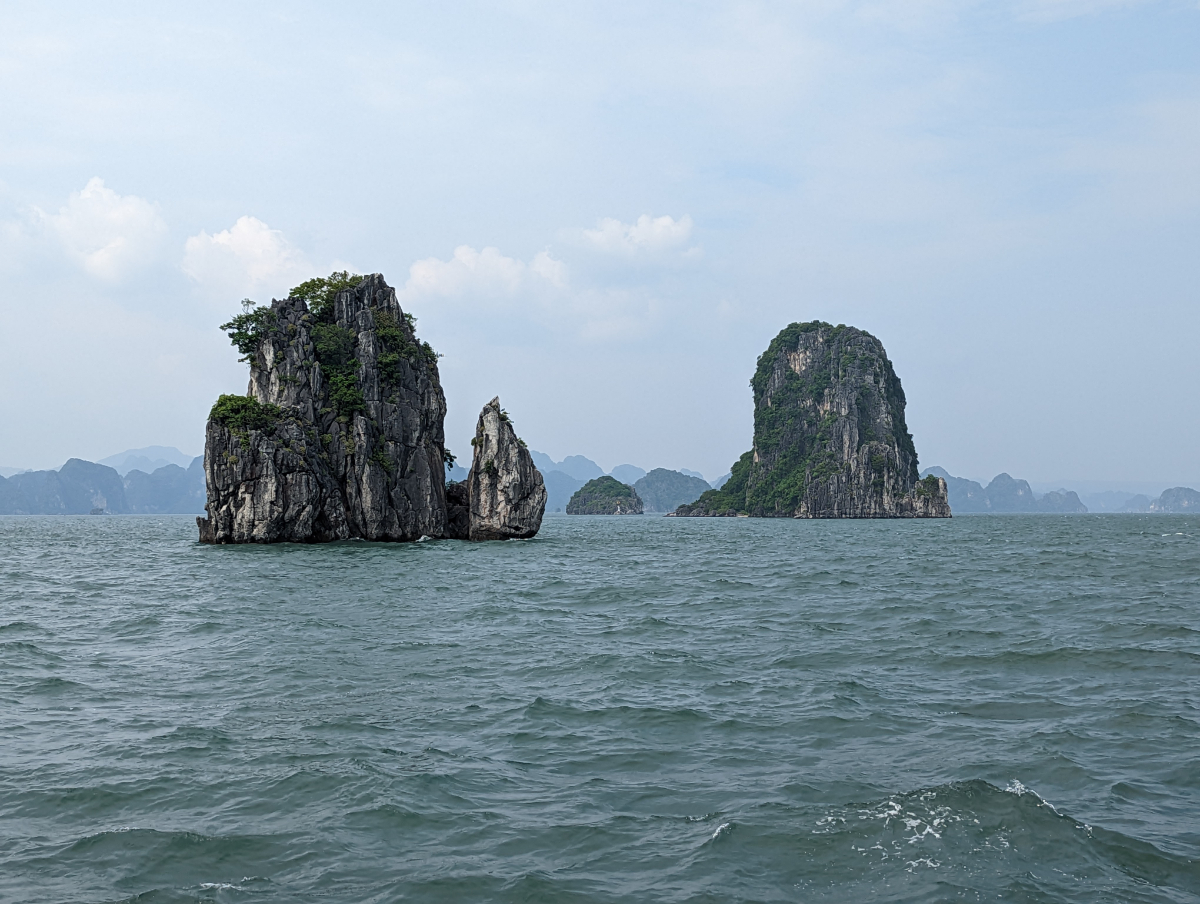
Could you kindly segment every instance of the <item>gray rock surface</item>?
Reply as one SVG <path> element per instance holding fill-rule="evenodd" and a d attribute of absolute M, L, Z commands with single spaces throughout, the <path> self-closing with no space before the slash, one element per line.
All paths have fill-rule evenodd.
<path fill-rule="evenodd" d="M 467 484 L 469 500 L 469 538 L 474 541 L 532 538 L 540 528 L 546 505 L 547 494 L 542 477 L 525 445 L 518 439 L 512 424 L 496 397 L 483 407 L 478 420 L 473 445 L 473 460 Z"/>
<path fill-rule="evenodd" d="M 446 528 L 444 421 L 446 407 L 434 352 L 416 339 L 412 324 L 382 276 L 374 273 L 314 301 L 313 311 L 302 296 L 273 301 L 269 309 L 260 309 L 246 345 L 251 368 L 248 398 L 223 396 L 214 407 L 207 424 L 204 462 L 207 490 L 207 517 L 198 519 L 202 543 L 324 542 L 352 537 L 380 541 L 407 541 L 442 536 Z"/>
<path fill-rule="evenodd" d="M 732 512 L 764 517 L 841 518 L 950 517 L 945 480 L 934 476 L 919 481 L 917 455 L 904 418 L 906 400 L 899 380 L 878 338 L 856 328 L 817 321 L 791 324 L 779 333 L 760 358 L 752 383 L 755 407 L 754 447 L 735 464 L 723 488 L 706 492 L 697 502 L 676 510 L 678 515 L 714 515 Z"/>

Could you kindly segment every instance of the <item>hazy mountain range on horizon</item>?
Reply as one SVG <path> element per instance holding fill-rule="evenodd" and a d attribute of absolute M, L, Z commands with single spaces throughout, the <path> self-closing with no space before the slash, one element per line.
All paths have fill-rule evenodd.
<path fill-rule="evenodd" d="M 0 514 L 80 514 L 99 508 L 111 513 L 203 513 L 205 500 L 203 456 L 190 456 L 174 447 L 157 445 L 125 450 L 94 462 L 73 458 L 59 468 L 37 470 L 0 467 Z M 1195 493 L 1192 489 L 1129 480 L 1129 489 L 1108 489 L 1094 482 L 1077 481 L 1077 489 L 1034 483 L 1002 473 L 986 483 L 956 476 L 938 466 L 921 469 L 921 475 L 934 474 L 947 480 L 952 511 L 958 514 L 1038 512 L 1079 513 L 1148 512 L 1178 505 L 1177 494 L 1165 499 L 1175 489 Z M 607 474 L 600 465 L 584 455 L 571 455 L 557 462 L 545 453 L 530 450 L 535 463 L 543 475 L 548 495 L 546 512 L 564 511 L 572 495 L 589 481 Z M 720 488 L 729 474 L 709 482 L 698 472 L 685 469 L 645 469 L 627 462 L 613 467 L 607 475 L 633 487 L 653 472 L 661 480 L 671 473 L 697 479 L 714 488 Z M 448 479 L 463 480 L 468 476 L 466 468 L 457 463 L 447 470 Z"/>

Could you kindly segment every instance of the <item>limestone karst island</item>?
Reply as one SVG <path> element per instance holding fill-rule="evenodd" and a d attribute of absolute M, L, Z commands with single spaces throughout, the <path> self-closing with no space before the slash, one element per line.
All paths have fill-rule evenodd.
<path fill-rule="evenodd" d="M 446 484 L 446 466 L 453 461 L 444 441 L 445 400 L 434 350 L 416 337 L 413 317 L 403 311 L 383 275 L 355 276 L 344 272 L 308 281 L 268 307 L 252 306 L 223 326 L 251 368 L 247 396 L 221 396 L 210 411 L 205 442 L 206 517 L 197 519 L 202 543 L 326 542 L 354 538 L 377 541 L 413 541 L 423 537 L 470 540 L 526 539 L 538 534 L 548 498 L 543 478 L 497 397 L 482 408 L 472 445 L 472 463 L 466 481 Z M 752 382 L 755 409 L 754 448 L 740 457 L 725 485 L 677 508 L 672 515 L 820 518 L 950 517 L 946 480 L 932 475 L 918 480 L 918 458 L 904 419 L 905 393 L 879 340 L 862 330 L 815 321 L 785 327 L 760 358 Z M 635 488 L 606 475 L 589 482 L 569 501 L 568 514 L 642 514 L 643 502 Z"/>
<path fill-rule="evenodd" d="M 780 332 L 760 357 L 751 383 L 754 397 L 754 444 L 732 468 L 730 479 L 718 490 L 707 491 L 695 503 L 677 508 L 676 516 L 737 516 L 816 518 L 883 518 L 950 517 L 946 480 L 932 475 L 919 481 L 917 453 L 905 423 L 905 394 L 880 341 L 868 333 L 851 327 L 817 321 L 791 324 Z"/>
<path fill-rule="evenodd" d="M 394 291 L 379 274 L 362 277 L 334 273 L 330 278 L 311 280 L 269 306 L 248 310 L 223 327 L 251 366 L 248 396 L 222 396 L 213 407 L 207 424 L 204 461 L 207 490 L 207 517 L 197 519 L 202 543 L 325 542 L 353 538 L 378 541 L 412 541 L 424 537 L 485 540 L 534 537 L 540 526 L 547 498 L 540 474 L 496 398 L 482 409 L 473 443 L 473 463 L 465 486 L 446 486 L 445 465 L 451 460 L 443 442 L 446 405 L 433 349 L 416 338 L 412 317 L 401 310 Z"/>

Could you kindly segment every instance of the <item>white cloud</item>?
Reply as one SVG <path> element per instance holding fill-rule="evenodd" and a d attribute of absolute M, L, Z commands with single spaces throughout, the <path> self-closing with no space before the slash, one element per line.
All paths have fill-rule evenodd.
<path fill-rule="evenodd" d="M 444 261 L 434 256 L 411 264 L 408 280 L 401 294 L 403 298 L 481 296 L 486 298 L 511 297 L 524 290 L 566 287 L 567 269 L 564 263 L 551 257 L 547 251 L 539 252 L 528 265 L 519 259 L 505 256 L 495 247 L 486 247 L 480 251 L 464 244 L 456 248 L 451 259 Z"/>
<path fill-rule="evenodd" d="M 35 210 L 37 216 L 61 242 L 71 256 L 89 275 L 107 282 L 119 282 L 128 275 L 142 268 L 156 258 L 167 230 L 155 204 L 136 196 L 122 196 L 105 186 L 103 180 L 97 177 L 90 180 L 82 191 L 71 195 L 67 204 L 56 215 Z"/>
<path fill-rule="evenodd" d="M 588 243 L 601 251 L 630 255 L 640 252 L 656 253 L 685 244 L 691 233 L 693 222 L 690 216 L 685 215 L 678 220 L 670 216 L 653 217 L 644 213 L 632 224 L 624 223 L 614 218 L 603 218 L 595 230 L 583 230 L 583 236 Z"/>
<path fill-rule="evenodd" d="M 496 247 L 475 248 L 465 245 L 457 247 L 448 261 L 433 257 L 412 263 L 406 284 L 398 293 L 401 302 L 434 330 L 457 335 L 471 322 L 491 339 L 516 331 L 518 335 L 535 325 L 559 334 L 573 334 L 587 341 L 606 341 L 617 336 L 628 338 L 644 334 L 658 315 L 660 304 L 644 287 L 614 287 L 602 285 L 576 285 L 571 282 L 567 264 L 543 250 L 527 261 L 504 255 Z M 433 303 L 440 300 L 456 302 L 450 306 Z"/>
<path fill-rule="evenodd" d="M 187 239 L 181 268 L 187 275 L 209 293 L 229 297 L 253 297 L 261 301 L 273 296 L 281 296 L 292 286 L 312 277 L 316 272 L 304 254 L 289 242 L 282 232 L 251 216 L 241 216 L 230 229 L 211 235 L 203 231 Z"/>

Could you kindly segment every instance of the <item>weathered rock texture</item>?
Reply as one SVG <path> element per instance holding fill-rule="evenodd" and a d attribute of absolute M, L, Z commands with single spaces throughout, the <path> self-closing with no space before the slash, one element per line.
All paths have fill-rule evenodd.
<path fill-rule="evenodd" d="M 716 515 L 741 513 L 763 517 L 842 518 L 950 517 L 946 482 L 935 475 L 919 481 L 917 455 L 904 419 L 905 395 L 880 341 L 862 330 L 815 321 L 787 326 L 760 357 L 752 383 L 755 406 L 754 448 L 742 456 L 722 490 L 708 491 L 690 506 L 680 506 L 677 515 Z"/>
<path fill-rule="evenodd" d="M 207 425 L 204 463 L 207 488 L 207 518 L 197 519 L 203 543 L 274 542 L 320 542 L 351 538 L 403 541 L 442 536 L 446 528 L 444 421 L 446 406 L 433 350 L 416 339 L 411 321 L 380 274 L 348 279 L 307 297 L 290 297 L 247 315 L 234 342 L 247 354 L 251 369 L 248 397 L 223 396 L 214 407 Z"/>
<path fill-rule="evenodd" d="M 566 509 L 567 514 L 578 515 L 596 514 L 603 515 L 643 515 L 643 502 L 634 488 L 617 480 L 610 476 L 602 476 L 588 482 L 573 495 Z"/>
<path fill-rule="evenodd" d="M 469 539 L 475 541 L 531 538 L 539 531 L 546 505 L 547 494 L 542 477 L 525 445 L 517 436 L 508 415 L 501 407 L 498 396 L 483 407 L 478 420 L 473 445 L 473 460 L 467 483 L 467 495 L 469 499 Z"/>

